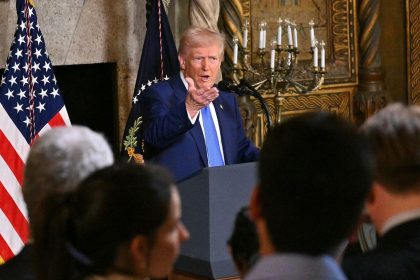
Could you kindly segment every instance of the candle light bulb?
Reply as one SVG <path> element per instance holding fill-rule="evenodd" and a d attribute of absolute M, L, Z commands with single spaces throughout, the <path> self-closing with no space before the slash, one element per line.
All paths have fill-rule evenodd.
<path fill-rule="evenodd" d="M 242 45 L 244 49 L 247 49 L 248 41 L 249 24 L 249 19 L 247 18 L 245 18 L 245 21 L 243 27 L 243 40 Z"/>
<path fill-rule="evenodd" d="M 314 26 L 314 22 L 312 19 L 309 23 L 310 29 L 310 42 L 312 49 L 315 45 L 315 39 L 316 41 L 315 37 Z"/>
<path fill-rule="evenodd" d="M 277 45 L 280 47 L 282 44 L 282 25 L 283 21 L 281 17 L 280 17 L 278 21 L 277 36 Z"/>
<path fill-rule="evenodd" d="M 287 28 L 288 40 L 288 44 L 289 46 L 293 46 L 293 40 L 291 27 L 291 23 L 289 22 L 288 21 Z"/>
<path fill-rule="evenodd" d="M 317 42 L 315 42 L 313 52 L 313 65 L 314 67 L 318 67 L 318 51 Z"/>
<path fill-rule="evenodd" d="M 259 48 L 262 49 L 264 48 L 264 42 L 263 44 L 264 37 L 264 33 L 263 29 L 264 27 L 263 22 L 260 22 L 259 25 Z"/>
<path fill-rule="evenodd" d="M 266 31 L 267 27 L 267 23 L 264 19 L 263 24 L 263 47 L 265 50 L 266 46 L 266 35 L 267 29 Z"/>
<path fill-rule="evenodd" d="M 234 52 L 233 57 L 233 63 L 235 66 L 238 62 L 238 41 L 239 41 L 237 37 L 235 37 L 237 36 L 233 37 L 234 49 L 233 47 Z"/>
<path fill-rule="evenodd" d="M 298 39 L 297 30 L 296 23 L 293 23 L 293 32 L 294 46 L 297 50 L 298 46 Z"/>
<path fill-rule="evenodd" d="M 321 47 L 321 62 L 320 66 L 321 68 L 325 68 L 325 42 L 323 41 L 322 40 L 320 45 Z"/>
<path fill-rule="evenodd" d="M 275 51 L 276 47 L 277 41 L 275 37 L 272 41 L 271 46 L 271 50 L 270 63 L 270 67 L 273 71 L 275 67 L 275 63 L 276 49 Z"/>

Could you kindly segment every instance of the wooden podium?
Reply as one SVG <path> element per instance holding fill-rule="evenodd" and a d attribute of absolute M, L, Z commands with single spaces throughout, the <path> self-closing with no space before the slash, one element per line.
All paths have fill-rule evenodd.
<path fill-rule="evenodd" d="M 218 167 L 205 168 L 197 175 L 179 184 L 178 187 L 182 201 L 182 219 L 190 234 L 190 239 L 182 245 L 180 256 L 175 265 L 175 272 L 169 279 L 224 279 L 237 278 L 238 274 L 227 248 L 227 241 L 232 231 L 236 214 L 242 206 L 248 205 L 252 191 L 257 181 L 256 162 Z"/>

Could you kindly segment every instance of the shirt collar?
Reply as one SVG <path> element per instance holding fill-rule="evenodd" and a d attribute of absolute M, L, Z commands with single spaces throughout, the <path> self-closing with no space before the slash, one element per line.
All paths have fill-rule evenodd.
<path fill-rule="evenodd" d="M 416 209 L 411 210 L 400 213 L 389 218 L 385 223 L 381 230 L 382 235 L 389 231 L 391 229 L 401 224 L 406 222 L 420 217 L 420 208 L 416 208 Z"/>

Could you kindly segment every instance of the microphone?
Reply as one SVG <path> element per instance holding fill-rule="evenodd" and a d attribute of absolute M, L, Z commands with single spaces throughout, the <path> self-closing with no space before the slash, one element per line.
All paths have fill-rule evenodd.
<path fill-rule="evenodd" d="M 240 96 L 248 95 L 251 96 L 255 96 L 253 91 L 246 85 L 245 85 L 242 83 L 242 79 L 241 81 L 238 85 L 231 81 L 227 80 L 222 80 L 217 84 L 217 88 L 222 91 L 231 92 L 238 94 Z"/>

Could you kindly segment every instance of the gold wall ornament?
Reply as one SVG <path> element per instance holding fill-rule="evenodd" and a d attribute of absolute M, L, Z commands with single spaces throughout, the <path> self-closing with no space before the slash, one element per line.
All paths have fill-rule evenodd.
<path fill-rule="evenodd" d="M 406 0 L 407 20 L 407 50 L 408 84 L 408 103 L 413 104 L 420 105 L 420 39 L 420 0 Z"/>
<path fill-rule="evenodd" d="M 262 0 L 258 1 L 242 0 L 226 0 L 222 6 L 229 7 L 222 18 L 223 26 L 230 28 L 226 33 L 228 42 L 225 55 L 225 77 L 231 77 L 232 69 L 236 81 L 242 78 L 240 71 L 245 67 L 249 74 L 254 70 L 260 69 L 263 61 L 269 74 L 271 58 L 268 54 L 271 50 L 270 44 L 278 33 L 279 18 L 286 19 L 294 19 L 297 35 L 302 38 L 299 42 L 297 61 L 293 80 L 307 88 L 313 83 L 313 55 L 311 51 L 311 26 L 308 22 L 312 19 L 318 42 L 325 41 L 325 72 L 323 86 L 312 93 L 297 94 L 280 84 L 275 87 L 257 87 L 268 106 L 271 118 L 276 121 L 309 111 L 322 110 L 336 113 L 349 119 L 353 119 L 353 106 L 356 89 L 358 85 L 359 63 L 358 54 L 357 17 L 356 0 L 324 0 L 302 1 L 276 1 Z M 258 147 L 263 143 L 266 130 L 266 119 L 259 103 L 255 98 L 249 98 L 255 105 L 257 113 L 255 127 L 256 131 L 253 139 Z M 266 29 L 266 52 L 264 57 L 259 49 L 259 24 L 263 19 L 267 22 Z M 238 59 L 237 67 L 233 67 L 234 44 L 232 40 L 233 36 L 237 36 L 239 43 L 239 52 L 245 59 Z M 244 34 L 242 29 L 247 18 L 249 22 L 248 45 L 244 47 L 243 42 Z M 283 51 L 287 53 L 288 33 L 287 29 L 282 31 Z M 244 60 L 250 64 L 249 69 Z M 277 58 L 276 63 L 282 63 Z M 256 80 L 260 79 L 257 74 Z"/>

